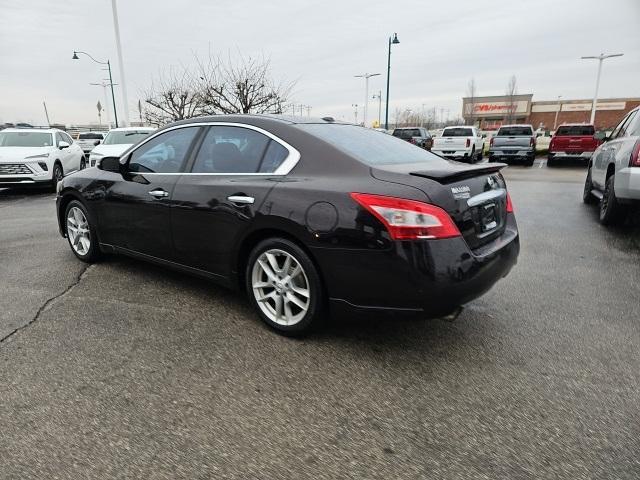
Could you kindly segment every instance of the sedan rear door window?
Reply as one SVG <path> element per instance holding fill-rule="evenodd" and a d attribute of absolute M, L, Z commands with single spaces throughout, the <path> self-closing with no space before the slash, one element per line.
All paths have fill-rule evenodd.
<path fill-rule="evenodd" d="M 264 134 L 248 128 L 232 126 L 211 126 L 207 133 L 200 148 L 191 173 L 244 173 L 273 172 L 286 156 L 281 161 L 277 151 L 279 144 L 271 147 L 272 142 L 277 144 Z M 266 163 L 262 161 L 265 156 Z"/>

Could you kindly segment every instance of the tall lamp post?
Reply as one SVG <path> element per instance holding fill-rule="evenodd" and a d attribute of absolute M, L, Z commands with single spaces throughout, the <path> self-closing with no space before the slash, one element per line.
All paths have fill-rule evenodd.
<path fill-rule="evenodd" d="M 372 98 L 373 99 L 377 99 L 378 101 L 378 117 L 377 119 L 378 123 L 378 127 L 381 127 L 381 91 L 380 89 L 378 93 L 373 95 Z"/>
<path fill-rule="evenodd" d="M 118 120 L 115 99 L 111 69 L 109 60 L 102 62 L 97 60 L 89 54 L 85 52 L 81 51 L 74 51 L 72 59 L 79 60 L 78 54 L 82 54 L 87 56 L 96 63 L 103 65 L 107 65 L 109 76 L 109 81 L 111 89 L 111 93 L 113 105 L 115 123 L 115 127 L 118 128 Z"/>
<path fill-rule="evenodd" d="M 358 122 L 358 104 L 352 104 L 352 107 L 354 107 L 354 122 L 357 126 Z"/>
<path fill-rule="evenodd" d="M 596 111 L 596 107 L 599 87 L 601 73 L 603 60 L 614 57 L 619 57 L 624 55 L 622 53 L 616 54 L 604 54 L 602 53 L 598 56 L 582 56 L 581 59 L 595 59 L 599 60 L 597 75 L 595 91 L 592 107 L 591 114 L 590 123 L 595 125 L 594 123 Z"/>
<path fill-rule="evenodd" d="M 369 78 L 375 76 L 379 76 L 381 73 L 368 74 L 370 73 L 366 73 L 361 75 L 355 75 L 356 78 L 365 78 L 365 100 L 363 112 L 363 124 L 366 128 L 367 124 L 368 109 L 369 99 Z"/>
<path fill-rule="evenodd" d="M 112 11 L 114 27 L 114 31 L 118 61 L 120 72 L 121 94 L 122 98 L 125 126 L 129 126 L 129 109 L 126 85 L 124 66 L 122 52 L 120 37 L 119 25 L 117 9 L 116 0 L 112 0 Z"/>
<path fill-rule="evenodd" d="M 554 122 L 553 131 L 555 132 L 557 125 L 558 116 L 561 109 L 562 104 L 561 101 L 562 96 L 558 96 L 558 107 L 556 111 Z"/>
<path fill-rule="evenodd" d="M 394 44 L 398 44 L 400 43 L 397 37 L 397 33 L 394 33 L 392 38 L 391 35 L 388 40 L 388 68 L 387 75 L 386 96 L 386 100 L 385 123 L 385 129 L 389 130 L 388 129 L 389 105 L 389 91 L 390 71 L 390 67 L 391 45 Z"/>

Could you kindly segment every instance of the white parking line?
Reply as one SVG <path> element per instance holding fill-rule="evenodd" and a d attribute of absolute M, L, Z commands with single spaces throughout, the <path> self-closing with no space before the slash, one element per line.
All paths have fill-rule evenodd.
<path fill-rule="evenodd" d="M 540 168 L 544 168 L 542 167 L 546 166 L 547 160 L 540 160 L 539 167 Z"/>

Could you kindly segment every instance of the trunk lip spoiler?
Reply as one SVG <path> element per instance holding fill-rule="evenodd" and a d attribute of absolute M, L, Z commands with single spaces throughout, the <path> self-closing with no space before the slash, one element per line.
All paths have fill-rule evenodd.
<path fill-rule="evenodd" d="M 471 165 L 460 168 L 452 169 L 447 169 L 427 171 L 421 171 L 409 172 L 410 175 L 431 179 L 439 182 L 440 183 L 448 183 L 482 174 L 487 174 L 499 172 L 503 168 L 507 166 L 507 164 L 501 163 L 493 163 L 489 165 L 485 164 L 479 165 Z"/>

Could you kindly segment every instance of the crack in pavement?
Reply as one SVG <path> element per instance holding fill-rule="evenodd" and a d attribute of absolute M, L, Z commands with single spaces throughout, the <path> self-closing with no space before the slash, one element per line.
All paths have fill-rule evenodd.
<path fill-rule="evenodd" d="M 45 312 L 53 303 L 67 295 L 71 290 L 79 284 L 95 264 L 91 264 L 84 267 L 76 277 L 76 279 L 61 292 L 47 299 L 41 307 L 37 311 L 31 320 L 15 329 L 3 337 L 0 338 L 0 344 L 9 339 L 21 330 L 25 329 L 38 320 L 41 314 Z"/>

